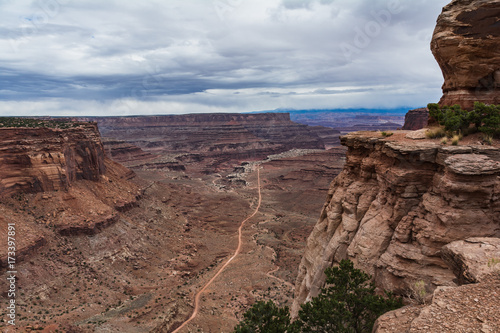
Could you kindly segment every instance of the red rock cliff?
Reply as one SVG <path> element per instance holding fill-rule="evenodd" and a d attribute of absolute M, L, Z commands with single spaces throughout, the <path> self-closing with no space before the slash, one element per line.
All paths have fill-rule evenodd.
<path fill-rule="evenodd" d="M 424 280 L 430 291 L 437 286 L 454 285 L 454 274 L 441 257 L 441 250 L 444 245 L 471 237 L 500 237 L 500 150 L 494 147 L 478 145 L 462 146 L 443 146 L 433 141 L 411 141 L 404 139 L 404 133 L 396 133 L 387 140 L 372 132 L 357 132 L 342 137 L 342 143 L 349 148 L 344 169 L 332 183 L 327 199 L 320 217 L 307 242 L 307 246 L 299 269 L 293 310 L 296 315 L 301 303 L 317 295 L 325 280 L 324 270 L 343 259 L 350 259 L 359 268 L 374 276 L 377 286 L 405 294 L 409 286 L 416 281 Z"/>
<path fill-rule="evenodd" d="M 67 189 L 73 181 L 81 179 L 96 180 L 106 171 L 104 160 L 105 154 L 96 123 L 87 123 L 75 128 L 67 129 L 33 128 L 0 128 L 0 197 L 20 191 L 25 192 L 38 192 Z"/>
<path fill-rule="evenodd" d="M 428 123 L 429 115 L 427 108 L 417 108 L 419 109 L 409 110 L 405 116 L 405 122 L 403 127 L 401 128 L 404 130 L 418 130 L 427 127 Z"/>
<path fill-rule="evenodd" d="M 467 109 L 472 109 L 474 101 L 478 101 L 490 104 L 500 104 L 500 0 L 455 0 L 445 7 L 438 19 L 431 44 L 432 51 L 442 70 L 445 81 L 443 85 L 443 96 L 440 101 L 440 105 L 451 105 L 458 104 Z"/>

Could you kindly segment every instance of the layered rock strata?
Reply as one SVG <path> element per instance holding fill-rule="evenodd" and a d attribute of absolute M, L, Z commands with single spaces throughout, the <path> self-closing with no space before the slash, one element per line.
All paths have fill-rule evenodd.
<path fill-rule="evenodd" d="M 498 26 L 500 19 L 500 0 L 455 0 L 445 7 L 438 19 L 431 43 L 431 49 L 442 70 L 444 78 L 443 90 L 444 94 L 440 101 L 440 105 L 451 105 L 458 104 L 467 109 L 472 109 L 475 100 L 489 104 L 500 104 L 500 30 Z"/>
<path fill-rule="evenodd" d="M 412 131 L 421 129 L 427 127 L 429 118 L 429 112 L 427 108 L 417 108 L 419 109 L 409 110 L 405 116 L 405 120 L 404 125 L 402 128 L 404 130 L 410 130 Z"/>
<path fill-rule="evenodd" d="M 79 179 L 98 180 L 106 171 L 104 160 L 105 154 L 96 123 L 85 123 L 76 128 L 66 129 L 34 128 L 0 128 L 0 197 L 17 192 L 38 192 L 68 189 L 71 183 Z"/>
<path fill-rule="evenodd" d="M 446 244 L 471 237 L 500 237 L 500 152 L 498 148 L 480 145 L 460 146 L 443 146 L 433 141 L 413 141 L 404 138 L 408 131 L 400 131 L 387 139 L 374 132 L 358 132 L 341 137 L 342 144 L 348 147 L 347 158 L 344 169 L 332 183 L 320 218 L 308 239 L 306 249 L 299 269 L 293 311 L 296 315 L 299 305 L 317 295 L 325 280 L 324 270 L 343 259 L 350 259 L 359 268 L 374 276 L 376 286 L 405 294 L 410 284 L 423 279 L 430 292 L 437 286 L 454 285 L 454 276 L 441 257 L 441 248 Z"/>
<path fill-rule="evenodd" d="M 500 301 L 500 238 L 471 238 L 461 241 L 452 242 L 444 247 L 442 253 L 443 259 L 453 270 L 459 281 L 469 283 L 458 287 L 438 287 L 434 292 L 429 305 L 412 305 L 385 314 L 377 319 L 373 333 L 432 332 L 454 333 L 462 331 L 491 333 L 500 331 L 500 309 L 498 305 Z"/>
<path fill-rule="evenodd" d="M 120 212 L 129 209 L 134 206 L 141 195 L 138 186 L 128 181 L 136 175 L 132 171 L 106 157 L 96 123 L 81 123 L 67 129 L 41 128 L 0 128 L 0 237 L 6 238 L 8 233 L 8 223 L 16 224 L 16 233 L 23 236 L 17 238 L 16 247 L 17 262 L 31 256 L 42 246 L 46 244 L 46 237 L 54 231 L 61 235 L 74 236 L 80 234 L 92 235 L 97 233 L 103 228 L 116 222 Z M 6 267 L 7 247 L 0 250 L 0 268 Z"/>
<path fill-rule="evenodd" d="M 205 170 L 209 172 L 216 172 L 219 165 L 228 162 L 232 163 L 247 160 L 259 160 L 269 155 L 283 152 L 292 149 L 325 149 L 325 144 L 321 136 L 330 143 L 337 134 L 333 129 L 317 127 L 313 128 L 292 122 L 288 113 L 236 114 L 200 114 L 126 117 L 99 117 L 82 119 L 96 121 L 104 138 L 124 141 L 138 147 L 147 153 L 163 156 L 158 160 L 148 160 L 148 168 L 154 168 L 153 164 L 161 165 L 165 162 L 165 155 L 171 157 L 168 161 L 173 168 L 176 162 L 184 165 L 197 163 L 203 160 L 206 165 Z M 108 145 L 112 156 L 120 157 L 120 162 L 129 162 L 124 160 L 127 156 L 135 159 L 140 153 L 136 150 L 132 152 L 129 147 L 116 145 L 113 140 L 108 141 L 113 143 Z"/>

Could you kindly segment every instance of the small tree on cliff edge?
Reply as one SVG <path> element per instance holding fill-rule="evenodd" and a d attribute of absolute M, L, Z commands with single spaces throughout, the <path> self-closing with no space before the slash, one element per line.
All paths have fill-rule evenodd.
<path fill-rule="evenodd" d="M 313 298 L 311 302 L 305 303 L 299 313 L 298 324 L 301 332 L 321 332 L 358 333 L 371 332 L 376 319 L 383 313 L 396 309 L 402 306 L 401 298 L 395 298 L 391 293 L 386 293 L 386 297 L 375 295 L 375 287 L 370 276 L 359 269 L 355 269 L 352 262 L 343 259 L 338 267 L 329 268 L 325 271 L 326 275 L 326 286 L 317 297 Z"/>
<path fill-rule="evenodd" d="M 303 305 L 299 313 L 299 317 L 294 323 L 290 323 L 290 317 L 288 308 L 279 308 L 270 301 L 268 303 L 258 302 L 244 314 L 244 319 L 234 330 L 238 333 L 281 333 L 316 332 L 367 333 L 371 332 L 376 318 L 385 312 L 396 309 L 402 306 L 401 300 L 388 293 L 383 297 L 375 294 L 375 286 L 369 282 L 371 278 L 368 274 L 354 268 L 353 263 L 347 260 L 342 260 L 339 266 L 325 270 L 327 286 L 321 290 L 320 294 L 309 302 Z"/>
<path fill-rule="evenodd" d="M 258 301 L 244 314 L 244 318 L 236 327 L 234 331 L 236 333 L 271 333 L 286 332 L 291 333 L 291 324 L 290 315 L 288 307 L 280 308 L 278 307 L 271 301 L 266 302 Z"/>

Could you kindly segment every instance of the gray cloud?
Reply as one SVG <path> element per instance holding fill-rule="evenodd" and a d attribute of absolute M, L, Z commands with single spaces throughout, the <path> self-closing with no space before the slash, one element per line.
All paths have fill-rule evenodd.
<path fill-rule="evenodd" d="M 60 0 L 26 1 L 0 1 L 0 113 L 34 114 L 127 113 L 235 112 L 279 108 L 316 108 L 418 106 L 438 100 L 443 77 L 429 50 L 429 43 L 437 16 L 449 0 L 266 0 L 198 0 L 98 1 Z"/>

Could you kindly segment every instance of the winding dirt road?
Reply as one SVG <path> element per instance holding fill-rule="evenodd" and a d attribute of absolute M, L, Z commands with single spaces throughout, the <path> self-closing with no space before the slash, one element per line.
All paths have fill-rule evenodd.
<path fill-rule="evenodd" d="M 205 291 L 233 260 L 237 257 L 241 250 L 242 244 L 242 230 L 245 223 L 252 218 L 257 214 L 260 208 L 262 199 L 261 193 L 260 174 L 260 170 L 257 166 L 257 177 L 258 199 L 258 203 L 253 213 L 246 218 L 246 219 L 242 221 L 238 230 L 238 246 L 233 255 L 202 288 L 196 294 L 194 300 L 194 307 L 192 315 L 180 326 L 171 333 L 177 333 L 194 319 L 195 319 L 199 311 L 200 303 L 201 296 Z"/>

